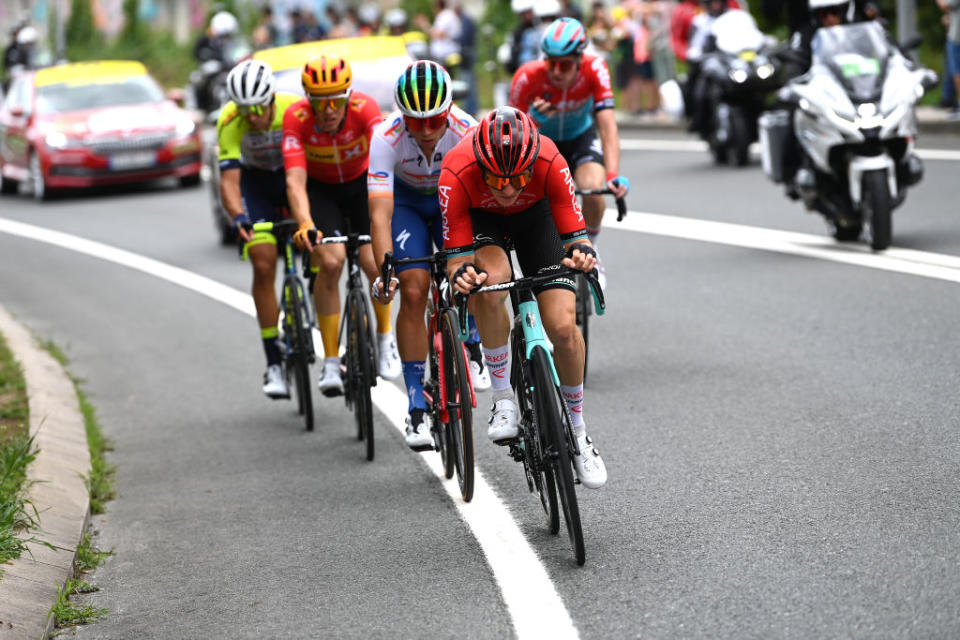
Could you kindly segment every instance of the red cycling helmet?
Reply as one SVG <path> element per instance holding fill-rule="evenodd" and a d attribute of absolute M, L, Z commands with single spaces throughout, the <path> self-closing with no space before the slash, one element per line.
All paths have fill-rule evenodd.
<path fill-rule="evenodd" d="M 473 139 L 473 149 L 482 169 L 491 174 L 506 177 L 518 175 L 532 168 L 540 150 L 540 135 L 535 124 L 527 114 L 512 107 L 500 107 L 486 115 L 476 129 Z"/>

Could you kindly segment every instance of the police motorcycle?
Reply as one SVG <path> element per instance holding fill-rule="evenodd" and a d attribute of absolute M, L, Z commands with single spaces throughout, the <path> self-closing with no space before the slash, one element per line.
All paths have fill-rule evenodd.
<path fill-rule="evenodd" d="M 717 17 L 711 28 L 712 47 L 707 47 L 702 59 L 701 73 L 707 84 L 701 107 L 704 114 L 699 134 L 708 144 L 715 161 L 719 164 L 726 162 L 732 165 L 743 166 L 748 163 L 750 144 L 758 140 L 757 120 L 766 107 L 767 99 L 782 83 L 779 60 L 770 54 L 770 46 L 776 42 L 762 33 L 749 13 L 738 10 L 730 10 Z"/>
<path fill-rule="evenodd" d="M 812 41 L 812 66 L 806 74 L 799 76 L 780 90 L 778 97 L 794 109 L 766 113 L 760 122 L 762 160 L 765 173 L 775 182 L 784 182 L 783 147 L 793 135 L 800 146 L 801 162 L 792 185 L 788 185 L 809 209 L 823 215 L 838 241 L 856 241 L 864 234 L 874 251 L 886 250 L 892 239 L 892 211 L 904 201 L 907 188 L 921 181 L 924 167 L 914 151 L 917 126 L 914 105 L 938 81 L 935 73 L 914 63 L 892 42 L 880 24 L 872 21 L 818 29 Z"/>

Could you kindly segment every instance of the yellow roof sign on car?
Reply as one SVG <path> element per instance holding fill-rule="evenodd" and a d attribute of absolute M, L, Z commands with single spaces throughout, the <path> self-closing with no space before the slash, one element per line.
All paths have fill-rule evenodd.
<path fill-rule="evenodd" d="M 112 81 L 134 76 L 139 76 L 147 74 L 147 70 L 142 63 L 135 61 L 113 60 L 101 61 L 79 62 L 43 68 L 37 71 L 35 75 L 35 86 L 41 86 L 57 84 L 91 84 Z"/>
<path fill-rule="evenodd" d="M 254 53 L 253 57 L 270 65 L 274 71 L 281 71 L 299 67 L 312 58 L 324 53 L 336 55 L 344 58 L 351 64 L 355 61 L 375 59 L 407 55 L 404 38 L 400 36 L 370 36 L 372 37 L 333 39 L 301 43 L 261 50 Z"/>

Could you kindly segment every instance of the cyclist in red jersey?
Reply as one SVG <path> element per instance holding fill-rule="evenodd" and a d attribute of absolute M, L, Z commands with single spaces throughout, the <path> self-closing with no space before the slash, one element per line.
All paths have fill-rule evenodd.
<path fill-rule="evenodd" d="M 559 264 L 589 272 L 596 264 L 596 257 L 586 233 L 570 170 L 553 141 L 541 135 L 528 115 L 511 107 L 504 107 L 488 114 L 473 132 L 454 147 L 444 158 L 438 188 L 443 224 L 444 250 L 449 253 L 448 272 L 453 287 L 461 293 L 469 293 L 476 285 L 501 283 L 511 279 L 511 265 L 504 247 L 512 241 L 522 273 L 529 275 L 544 273 Z M 555 362 L 563 396 L 570 411 L 581 454 L 574 463 L 583 486 L 597 489 L 607 481 L 604 463 L 586 432 L 583 416 L 584 341 L 575 323 L 575 282 L 567 277 L 559 277 L 535 289 L 545 331 L 554 345 Z M 503 444 L 518 436 L 517 407 L 510 384 L 509 338 L 510 320 L 505 304 L 507 292 L 489 292 L 476 297 L 474 311 L 491 380 L 494 402 L 488 435 L 494 442 Z"/>
<path fill-rule="evenodd" d="M 383 119 L 375 99 L 365 94 L 351 91 L 352 77 L 350 66 L 344 59 L 330 55 L 322 55 L 308 61 L 303 68 L 302 82 L 306 97 L 290 106 L 284 114 L 282 147 L 288 195 L 292 216 L 301 224 L 295 238 L 303 246 L 311 246 L 313 264 L 320 268 L 314 288 L 317 317 L 325 352 L 324 365 L 318 387 L 327 396 L 340 395 L 343 391 L 339 357 L 339 332 L 340 310 L 339 281 L 347 253 L 343 244 L 310 245 L 308 230 L 317 229 L 325 236 L 339 236 L 351 231 L 370 234 L 367 194 L 367 172 L 370 140 L 375 127 Z M 379 371 L 381 377 L 393 379 L 400 375 L 400 361 L 390 324 L 390 305 L 373 300 L 378 325 Z M 377 277 L 377 270 L 370 245 L 364 245 L 360 251 L 361 266 L 371 282 Z"/>
<path fill-rule="evenodd" d="M 603 189 L 605 184 L 618 197 L 626 196 L 630 182 L 620 174 L 620 153 L 618 128 L 614 116 L 614 98 L 610 82 L 610 74 L 605 62 L 600 58 L 582 53 L 587 45 L 586 30 L 578 20 L 564 16 L 554 21 L 545 29 L 541 42 L 541 48 L 547 58 L 526 63 L 517 70 L 511 85 L 509 104 L 529 114 L 537 124 L 542 134 L 554 141 L 573 172 L 575 182 L 580 189 Z M 583 210 L 588 236 L 595 249 L 604 211 L 603 196 L 583 196 Z M 601 286 L 605 287 L 606 278 L 602 261 L 597 257 Z M 599 134 L 599 142 L 595 133 L 594 120 Z"/>

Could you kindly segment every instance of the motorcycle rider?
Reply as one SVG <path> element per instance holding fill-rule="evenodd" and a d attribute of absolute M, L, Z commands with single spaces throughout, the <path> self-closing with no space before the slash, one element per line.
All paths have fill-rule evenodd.
<path fill-rule="evenodd" d="M 684 102 L 689 120 L 689 131 L 702 133 L 706 123 L 706 110 L 702 107 L 706 101 L 708 79 L 701 72 L 701 62 L 704 54 L 712 50 L 715 46 L 712 36 L 712 27 L 715 21 L 729 9 L 728 0 L 703 0 L 704 13 L 698 15 L 692 20 L 690 42 L 686 53 L 688 65 L 687 81 L 684 86 L 685 91 Z"/>
<path fill-rule="evenodd" d="M 226 69 L 232 66 L 232 61 L 227 59 L 227 44 L 237 35 L 239 28 L 238 21 L 232 13 L 225 11 L 219 11 L 212 16 L 208 28 L 197 40 L 194 47 L 194 56 L 198 64 L 203 70 L 205 62 L 214 61 L 221 63 L 220 69 Z M 205 111 L 210 111 L 218 107 L 213 102 L 211 83 L 219 71 L 215 73 L 201 72 L 200 76 L 195 85 L 195 94 L 197 106 Z"/>

